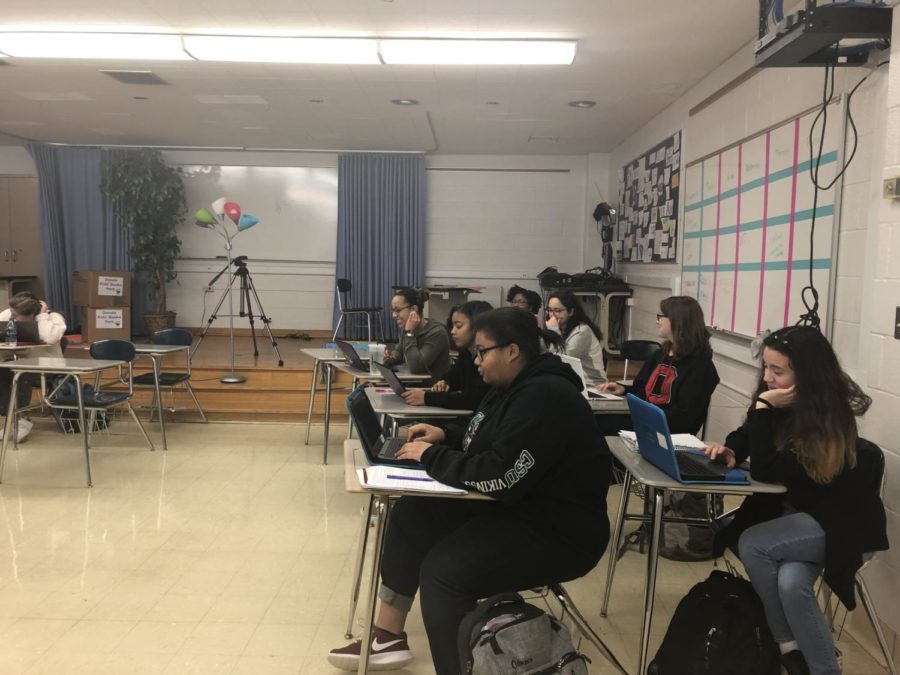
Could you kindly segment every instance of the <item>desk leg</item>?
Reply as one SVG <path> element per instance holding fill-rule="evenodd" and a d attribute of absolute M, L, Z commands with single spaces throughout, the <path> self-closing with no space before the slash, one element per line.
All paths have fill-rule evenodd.
<path fill-rule="evenodd" d="M 161 396 L 160 381 L 160 356 L 153 354 L 150 355 L 153 366 L 155 392 L 157 401 L 158 410 L 160 418 L 160 428 L 162 440 L 162 450 L 167 451 L 167 441 L 164 417 L 164 408 Z"/>
<path fill-rule="evenodd" d="M 326 394 L 324 428 L 323 451 L 323 464 L 327 464 L 328 445 L 330 425 L 331 403 L 331 398 L 333 374 L 333 367 L 327 363 L 325 364 Z"/>
<path fill-rule="evenodd" d="M 81 431 L 86 464 L 86 469 L 87 487 L 92 487 L 89 451 L 89 444 L 88 437 L 89 431 L 86 425 L 86 421 L 81 380 L 78 374 L 71 375 L 75 381 L 78 405 L 79 421 Z"/>
<path fill-rule="evenodd" d="M 374 496 L 370 496 L 367 507 L 362 514 L 363 518 L 358 543 L 358 547 L 356 566 L 356 571 L 354 577 L 354 583 L 351 592 L 350 606 L 348 614 L 348 618 L 347 629 L 345 635 L 345 639 L 351 639 L 353 635 L 352 631 L 353 623 L 357 607 L 361 585 L 368 535 L 374 503 Z"/>
<path fill-rule="evenodd" d="M 659 542 L 662 522 L 664 490 L 656 489 L 654 495 L 652 528 L 650 534 L 650 546 L 648 554 L 647 575 L 644 598 L 643 622 L 641 629 L 638 673 L 646 673 L 649 643 L 657 573 Z"/>
<path fill-rule="evenodd" d="M 372 634 L 376 609 L 377 593 L 381 565 L 382 551 L 389 497 L 385 495 L 373 495 L 373 506 L 376 516 L 374 554 L 370 579 L 369 594 L 364 627 L 361 637 L 361 647 L 358 674 L 363 675 L 367 672 L 372 639 Z"/>
<path fill-rule="evenodd" d="M 317 384 L 319 373 L 320 363 L 320 359 L 314 359 L 314 368 L 313 368 L 311 389 L 309 403 L 308 403 L 307 426 L 306 428 L 304 444 L 308 446 L 309 442 L 311 420 L 314 408 L 314 402 L 317 389 Z"/>
<path fill-rule="evenodd" d="M 617 514 L 612 537 L 607 548 L 607 554 L 609 558 L 605 589 L 600 613 L 601 617 L 606 617 L 610 598 L 612 584 L 618 558 L 618 551 L 633 478 L 630 472 L 626 471 L 622 487 L 622 493 Z"/>
<path fill-rule="evenodd" d="M 12 432 L 13 434 L 16 403 L 17 389 L 18 380 L 20 376 L 21 372 L 14 372 L 13 377 L 8 408 L 4 424 L 4 430 L 2 442 L 0 446 L 0 482 L 2 482 L 2 474 L 5 463 L 6 453 L 9 439 Z"/>

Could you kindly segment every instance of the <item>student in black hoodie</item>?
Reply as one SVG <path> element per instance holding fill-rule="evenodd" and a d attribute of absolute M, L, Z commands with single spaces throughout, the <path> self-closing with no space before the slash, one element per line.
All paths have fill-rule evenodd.
<path fill-rule="evenodd" d="M 457 631 L 460 620 L 482 598 L 500 592 L 528 589 L 551 582 L 573 579 L 587 574 L 600 559 L 610 539 L 605 499 L 611 472 L 610 458 L 601 448 L 594 421 L 577 375 L 554 354 L 541 354 L 541 339 L 558 340 L 557 335 L 544 336 L 528 311 L 504 307 L 476 317 L 475 359 L 485 381 L 492 387 L 466 429 L 415 424 L 410 430 L 410 440 L 397 456 L 422 461 L 428 474 L 445 483 L 478 491 L 493 497 L 493 501 L 480 501 L 402 497 L 392 509 L 385 540 L 382 566 L 381 607 L 377 617 L 370 662 L 379 669 L 400 668 L 412 659 L 403 630 L 416 593 L 421 592 L 420 603 L 437 675 L 459 675 Z M 358 642 L 329 653 L 329 661 L 340 669 L 356 669 L 362 644 Z"/>
<path fill-rule="evenodd" d="M 450 318 L 450 337 L 459 354 L 451 368 L 432 387 L 430 391 L 423 389 L 408 389 L 403 395 L 406 404 L 416 406 L 423 405 L 462 410 L 476 410 L 490 387 L 483 380 L 474 361 L 472 350 L 475 342 L 474 320 L 478 315 L 493 309 L 489 302 L 475 300 L 464 303 L 454 308 Z"/>
<path fill-rule="evenodd" d="M 658 333 L 663 342 L 661 350 L 643 365 L 631 386 L 627 387 L 611 382 L 598 386 L 601 390 L 620 395 L 630 393 L 662 408 L 665 413 L 672 433 L 697 433 L 703 424 L 712 395 L 719 382 L 719 377 L 712 359 L 712 352 L 702 310 L 696 299 L 686 296 L 673 296 L 662 300 L 657 318 Z M 602 415 L 597 418 L 604 434 L 613 434 L 622 429 L 632 429 L 630 415 Z"/>

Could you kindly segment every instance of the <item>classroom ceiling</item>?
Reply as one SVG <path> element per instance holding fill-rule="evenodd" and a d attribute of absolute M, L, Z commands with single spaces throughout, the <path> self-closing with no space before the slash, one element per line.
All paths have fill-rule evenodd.
<path fill-rule="evenodd" d="M 3 0 L 0 27 L 26 24 L 156 26 L 175 32 L 249 30 L 383 37 L 431 36 L 564 38 L 578 40 L 576 62 L 569 66 L 466 66 L 316 65 L 15 59 L 0 63 L 0 133 L 41 141 L 84 144 L 343 150 L 421 151 L 448 154 L 580 154 L 610 151 L 754 37 L 758 4 L 751 0 L 267 0 Z M 150 70 L 166 84 L 146 85 L 124 84 L 98 71 L 117 68 Z M 405 98 L 419 100 L 415 107 L 399 107 L 390 101 Z M 573 108 L 569 101 L 596 100 L 594 108 Z"/>

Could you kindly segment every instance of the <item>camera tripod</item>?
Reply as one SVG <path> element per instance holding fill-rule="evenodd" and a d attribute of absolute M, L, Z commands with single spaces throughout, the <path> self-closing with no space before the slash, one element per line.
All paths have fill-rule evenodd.
<path fill-rule="evenodd" d="M 231 295 L 235 281 L 239 280 L 239 316 L 249 318 L 254 357 L 259 356 L 255 323 L 255 318 L 259 317 L 270 342 L 279 367 L 283 367 L 283 361 L 270 328 L 271 318 L 265 314 L 246 262 L 248 256 L 238 256 L 232 260 L 209 282 L 208 287 L 213 286 L 219 278 L 229 270 L 232 262 L 236 267 L 227 286 L 211 314 L 194 348 L 195 354 L 213 323 L 218 317 L 218 312 L 227 298 L 229 302 L 229 313 L 231 349 L 231 373 L 219 379 L 224 383 L 240 383 L 246 381 L 245 377 L 234 372 L 234 348 L 233 303 Z M 254 314 L 254 301 L 258 312 Z"/>

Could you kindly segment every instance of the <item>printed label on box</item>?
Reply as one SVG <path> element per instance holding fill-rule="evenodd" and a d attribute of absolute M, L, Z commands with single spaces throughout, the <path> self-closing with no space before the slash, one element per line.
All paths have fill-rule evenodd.
<path fill-rule="evenodd" d="M 95 309 L 95 324 L 97 329 L 119 329 L 123 327 L 123 309 Z"/>
<path fill-rule="evenodd" d="M 124 281 L 124 277 L 102 276 L 98 276 L 98 295 L 105 296 L 123 296 Z"/>

